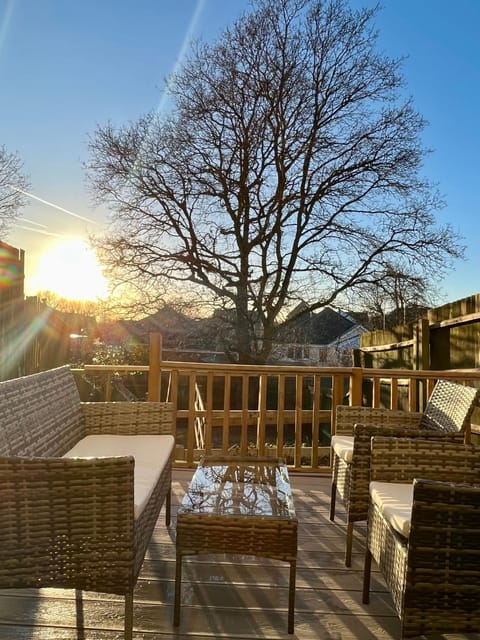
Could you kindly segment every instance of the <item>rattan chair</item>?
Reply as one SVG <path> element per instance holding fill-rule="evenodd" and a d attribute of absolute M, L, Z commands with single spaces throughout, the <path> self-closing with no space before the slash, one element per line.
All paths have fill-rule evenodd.
<path fill-rule="evenodd" d="M 371 476 L 364 577 L 363 602 L 369 603 L 371 565 L 372 557 L 377 563 L 390 591 L 395 608 L 401 620 L 401 638 L 409 638 L 423 635 L 478 632 L 480 628 L 480 491 L 480 449 L 474 446 L 416 439 L 374 437 L 372 441 Z"/>
<path fill-rule="evenodd" d="M 469 424 L 471 415 L 477 401 L 479 390 L 446 380 L 438 380 L 423 412 L 394 411 L 387 409 L 339 405 L 336 409 L 335 434 L 332 438 L 332 450 L 333 456 L 330 513 L 330 520 L 334 522 L 337 491 L 345 506 L 347 518 L 347 531 L 345 555 L 345 566 L 351 566 L 351 560 L 354 523 L 367 520 L 368 504 L 368 488 L 370 476 L 370 456 L 371 436 L 376 435 L 436 439 L 440 438 L 452 441 L 463 442 L 466 428 Z"/>

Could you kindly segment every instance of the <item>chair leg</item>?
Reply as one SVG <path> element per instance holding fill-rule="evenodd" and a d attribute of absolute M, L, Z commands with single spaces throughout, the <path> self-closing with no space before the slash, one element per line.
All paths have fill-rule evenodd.
<path fill-rule="evenodd" d="M 173 626 L 179 626 L 180 622 L 180 608 L 181 592 L 182 570 L 182 555 L 177 552 L 176 557 L 176 567 L 175 582 L 174 603 L 174 607 Z"/>
<path fill-rule="evenodd" d="M 295 599 L 296 570 L 296 561 L 291 561 L 290 564 L 289 592 L 288 617 L 288 633 L 293 635 L 294 631 L 294 621 Z"/>
<path fill-rule="evenodd" d="M 336 497 L 336 484 L 332 479 L 331 487 L 331 491 L 330 512 L 330 519 L 333 523 L 335 515 Z"/>
<path fill-rule="evenodd" d="M 170 487 L 166 495 L 165 504 L 165 523 L 167 527 L 170 525 L 171 519 L 171 487 Z"/>
<path fill-rule="evenodd" d="M 369 603 L 369 592 L 370 588 L 371 568 L 372 556 L 370 551 L 367 546 L 365 557 L 364 569 L 363 590 L 362 601 L 365 605 Z"/>
<path fill-rule="evenodd" d="M 345 566 L 350 568 L 351 564 L 352 555 L 353 533 L 353 522 L 349 522 L 347 525 L 346 550 L 345 548 Z"/>
<path fill-rule="evenodd" d="M 125 594 L 125 640 L 132 640 L 133 632 L 133 592 Z"/>

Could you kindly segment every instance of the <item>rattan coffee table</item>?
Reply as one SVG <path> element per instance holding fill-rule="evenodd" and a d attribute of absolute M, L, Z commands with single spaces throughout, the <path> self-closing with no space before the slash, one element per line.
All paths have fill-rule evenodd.
<path fill-rule="evenodd" d="M 174 614 L 174 626 L 179 626 L 182 567 L 183 556 L 222 553 L 249 555 L 281 560 L 290 563 L 288 615 L 288 633 L 294 633 L 294 618 L 297 540 L 297 520 L 294 509 L 287 468 L 283 460 L 274 458 L 238 457 L 205 457 L 200 462 L 188 488 L 178 512 L 176 535 L 176 568 Z"/>

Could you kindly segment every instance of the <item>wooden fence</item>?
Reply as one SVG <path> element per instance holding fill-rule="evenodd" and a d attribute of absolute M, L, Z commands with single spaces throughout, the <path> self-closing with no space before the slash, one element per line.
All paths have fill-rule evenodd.
<path fill-rule="evenodd" d="M 369 332 L 362 335 L 359 349 L 354 351 L 354 362 L 355 366 L 378 368 L 404 368 L 418 370 L 429 370 L 472 369 L 480 367 L 480 293 L 434 309 L 429 310 L 426 318 L 388 330 Z"/>
<path fill-rule="evenodd" d="M 23 374 L 23 356 L 18 339 L 19 335 L 19 318 L 23 312 L 24 288 L 24 264 L 25 256 L 24 251 L 0 241 L 0 351 L 1 355 L 0 362 L 0 381 Z"/>
<path fill-rule="evenodd" d="M 92 376 L 103 379 L 102 398 L 111 399 L 116 377 L 141 376 L 147 379 L 145 389 L 148 400 L 168 400 L 174 403 L 176 431 L 176 465 L 192 467 L 203 454 L 228 453 L 234 450 L 240 453 L 279 456 L 285 457 L 292 471 L 330 471 L 330 438 L 334 429 L 334 408 L 340 404 L 383 406 L 410 411 L 422 410 L 438 378 L 450 379 L 480 387 L 480 371 L 435 371 L 395 369 L 374 369 L 355 367 L 293 367 L 289 366 L 220 364 L 162 361 L 161 356 L 161 340 L 159 335 L 151 335 L 150 365 L 141 366 L 113 365 L 89 365 L 76 372 L 79 377 Z"/>

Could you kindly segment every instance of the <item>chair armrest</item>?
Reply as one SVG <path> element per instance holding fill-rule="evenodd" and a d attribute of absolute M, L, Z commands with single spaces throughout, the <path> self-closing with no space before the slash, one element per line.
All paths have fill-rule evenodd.
<path fill-rule="evenodd" d="M 423 565 L 429 573 L 436 563 L 438 571 L 444 571 L 448 574 L 455 567 L 464 577 L 468 574 L 473 575 L 474 568 L 473 564 L 476 563 L 477 571 L 480 571 L 480 558 L 478 552 L 478 540 L 480 533 L 480 486 L 446 481 L 434 481 L 421 478 L 414 480 L 413 499 L 409 545 L 413 554 L 418 546 L 418 555 L 413 561 L 417 570 Z M 450 554 L 450 549 L 455 549 L 455 554 L 464 555 L 463 570 L 455 557 Z M 448 580 L 452 579 L 453 575 L 448 575 Z"/>
<path fill-rule="evenodd" d="M 376 436 L 393 437 L 420 438 L 424 440 L 437 439 L 459 443 L 464 443 L 464 434 L 461 432 L 446 432 L 422 429 L 417 426 L 412 426 L 408 424 L 388 425 L 380 424 L 371 425 L 361 424 L 355 424 L 353 431 L 354 439 L 360 438 L 370 440 L 371 437 Z"/>
<path fill-rule="evenodd" d="M 111 576 L 118 564 L 126 575 L 130 570 L 135 531 L 133 491 L 134 461 L 132 457 L 98 458 L 0 458 L 0 586 L 38 586 L 52 584 L 77 585 L 79 580 L 92 586 L 105 579 L 105 564 L 111 563 Z"/>
<path fill-rule="evenodd" d="M 403 425 L 410 427 L 414 427 L 419 425 L 423 414 L 416 412 L 409 412 L 405 411 L 366 407 L 343 405 L 337 405 L 336 411 L 335 433 L 339 435 L 348 435 L 353 436 L 355 424 L 360 423 L 364 425 L 388 426 Z"/>
<path fill-rule="evenodd" d="M 464 434 L 460 432 L 446 431 L 432 431 L 428 429 L 422 429 L 405 425 L 397 425 L 393 426 L 383 425 L 372 425 L 356 424 L 353 430 L 354 437 L 353 444 L 353 456 L 368 456 L 370 459 L 371 449 L 371 439 L 375 436 L 381 436 L 389 438 L 419 438 L 422 440 L 439 440 L 442 442 L 451 442 L 459 444 L 463 444 L 464 440 Z"/>
<path fill-rule="evenodd" d="M 431 439 L 439 439 L 443 441 L 455 442 L 461 444 L 465 441 L 463 433 L 443 432 L 438 432 L 422 429 L 417 426 L 401 425 L 373 425 L 355 424 L 354 429 L 353 452 L 353 458 L 355 461 L 355 466 L 359 468 L 364 467 L 368 468 L 370 466 L 371 450 L 371 437 L 393 437 Z"/>
<path fill-rule="evenodd" d="M 474 483 L 479 481 L 479 450 L 475 446 L 451 441 L 447 439 L 395 438 L 375 436 L 371 440 L 371 459 L 370 464 L 371 480 L 386 482 L 394 482 L 411 483 L 416 478 L 424 478 L 430 480 L 466 483 Z"/>
<path fill-rule="evenodd" d="M 162 402 L 82 402 L 81 406 L 86 426 L 86 435 L 106 434 L 125 435 L 154 435 L 173 434 L 173 404 Z"/>

